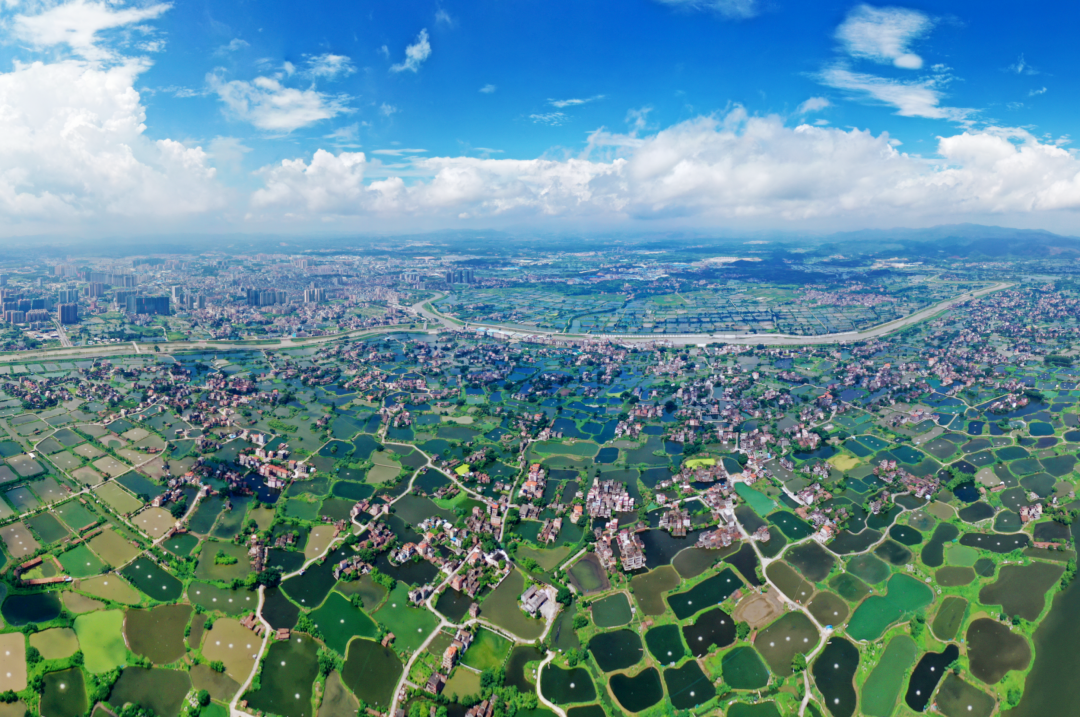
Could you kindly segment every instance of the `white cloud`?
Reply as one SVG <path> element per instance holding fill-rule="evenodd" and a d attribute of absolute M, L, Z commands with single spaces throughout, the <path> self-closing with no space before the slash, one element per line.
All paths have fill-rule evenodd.
<path fill-rule="evenodd" d="M 1041 87 L 1043 88 L 1035 89 L 1029 91 L 1028 96 L 1031 97 L 1038 96 L 1046 93 L 1049 90 L 1045 87 Z"/>
<path fill-rule="evenodd" d="M 497 89 L 496 85 L 492 84 L 487 84 L 480 88 L 479 92 L 486 94 L 490 94 L 495 93 Z"/>
<path fill-rule="evenodd" d="M 558 126 L 564 124 L 568 118 L 566 114 L 561 112 L 530 114 L 529 117 L 535 124 L 545 124 L 551 126 Z"/>
<path fill-rule="evenodd" d="M 391 149 L 380 149 L 372 151 L 372 154 L 398 157 L 408 155 L 422 153 L 426 153 L 427 149 L 415 148 L 395 148 Z"/>
<path fill-rule="evenodd" d="M 759 12 L 759 4 L 757 0 L 657 0 L 663 4 L 687 10 L 710 10 L 730 19 L 746 19 L 756 16 Z"/>
<path fill-rule="evenodd" d="M 390 104 L 383 102 L 379 107 L 379 112 L 384 116 L 389 117 L 401 111 L 396 107 Z"/>
<path fill-rule="evenodd" d="M 809 98 L 800 104 L 796 111 L 799 114 L 811 114 L 822 110 L 831 106 L 831 102 L 826 98 L 814 96 Z"/>
<path fill-rule="evenodd" d="M 172 6 L 168 2 L 139 7 L 124 8 L 118 3 L 94 2 L 86 0 L 73 0 L 69 2 L 53 6 L 35 15 L 19 14 L 14 17 L 11 26 L 12 35 L 17 39 L 39 48 L 66 45 L 76 54 L 87 59 L 98 61 L 118 59 L 117 53 L 99 45 L 100 40 L 99 33 L 105 30 L 133 25 L 159 17 Z"/>
<path fill-rule="evenodd" d="M 356 72 L 350 58 L 346 56 L 326 53 L 318 56 L 308 56 L 306 73 L 314 79 L 326 79 L 331 80 L 350 75 Z"/>
<path fill-rule="evenodd" d="M 277 132 L 289 132 L 352 111 L 345 103 L 351 98 L 345 95 L 329 95 L 318 91 L 313 88 L 301 89 L 286 87 L 277 79 L 269 77 L 257 77 L 252 81 L 224 80 L 222 70 L 217 70 L 206 76 L 207 84 L 219 97 L 233 116 L 249 123 L 260 129 Z"/>
<path fill-rule="evenodd" d="M 451 15 L 443 8 L 438 8 L 435 14 L 435 20 L 437 24 L 441 24 L 450 27 L 454 27 L 455 22 Z"/>
<path fill-rule="evenodd" d="M 131 218 L 158 219 L 209 212 L 220 208 L 225 198 L 204 150 L 167 139 L 153 140 L 145 134 L 145 111 L 134 83 L 147 64 L 137 61 L 115 63 L 106 68 L 92 62 L 66 60 L 48 63 L 16 64 L 12 71 L 0 73 L 0 215 L 10 231 L 29 222 L 56 228 L 71 223 L 117 222 Z"/>
<path fill-rule="evenodd" d="M 911 9 L 893 7 L 875 8 L 868 5 L 860 5 L 850 12 L 845 20 L 837 29 L 836 36 L 850 55 L 906 69 L 920 69 L 923 63 L 922 58 L 910 51 L 910 44 L 927 33 L 933 27 L 933 21 L 923 13 Z"/>
<path fill-rule="evenodd" d="M 241 171 L 244 156 L 253 150 L 244 144 L 242 140 L 234 137 L 218 136 L 211 140 L 208 146 L 209 150 L 208 155 L 213 159 L 215 166 L 223 167 L 232 171 Z"/>
<path fill-rule="evenodd" d="M 839 222 L 903 221 L 1056 211 L 1080 209 L 1080 156 L 1021 130 L 997 128 L 940 138 L 935 159 L 901 153 L 889 134 L 806 125 L 788 126 L 777 116 L 752 117 L 739 107 L 722 117 L 698 117 L 644 138 L 610 137 L 619 154 L 603 162 L 579 158 L 519 160 L 460 157 L 408 158 L 407 183 L 361 153 L 316 152 L 310 161 L 290 160 L 259 170 L 265 185 L 252 196 L 252 217 L 260 220 L 287 217 L 302 221 L 349 216 L 380 217 L 396 223 L 419 218 L 451 223 L 459 217 L 560 217 L 568 219 L 685 219 L 706 225 L 756 219 L 773 225 L 831 218 Z"/>
<path fill-rule="evenodd" d="M 239 38 L 234 38 L 228 43 L 219 47 L 215 50 L 214 55 L 221 56 L 250 47 L 250 44 L 246 41 Z"/>
<path fill-rule="evenodd" d="M 329 139 L 339 143 L 344 143 L 346 144 L 355 142 L 358 138 L 359 128 L 359 123 L 352 124 L 343 126 L 336 129 L 332 132 L 322 137 L 325 139 Z"/>
<path fill-rule="evenodd" d="M 1016 62 L 1006 67 L 1005 70 L 1020 75 L 1035 75 L 1040 74 L 1039 70 L 1033 67 L 1026 61 L 1025 57 L 1022 53 L 1018 58 Z"/>
<path fill-rule="evenodd" d="M 847 91 L 857 98 L 896 107 L 897 115 L 963 121 L 975 112 L 971 109 L 947 107 L 941 105 L 943 93 L 940 87 L 948 81 L 948 77 L 937 77 L 916 81 L 903 81 L 852 71 L 842 64 L 836 64 L 824 69 L 818 76 L 819 81 L 828 86 Z"/>
<path fill-rule="evenodd" d="M 392 72 L 410 71 L 416 73 L 419 69 L 422 63 L 430 57 L 432 50 L 429 40 L 428 31 L 424 28 L 419 34 L 415 43 L 406 47 L 406 58 L 402 63 L 393 65 L 390 68 Z"/>
<path fill-rule="evenodd" d="M 596 101 L 604 99 L 604 95 L 597 95 L 587 98 L 576 98 L 559 100 L 549 99 L 548 103 L 553 106 L 560 109 L 587 104 Z"/>

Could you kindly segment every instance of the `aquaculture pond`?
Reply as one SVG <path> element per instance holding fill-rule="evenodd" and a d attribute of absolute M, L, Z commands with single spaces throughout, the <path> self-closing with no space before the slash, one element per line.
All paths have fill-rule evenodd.
<path fill-rule="evenodd" d="M 809 599 L 814 591 L 814 586 L 799 575 L 791 566 L 781 561 L 775 561 L 767 566 L 765 570 L 766 575 L 779 590 L 790 599 L 799 602 Z"/>
<path fill-rule="evenodd" d="M 504 684 L 515 687 L 522 693 L 529 693 L 535 689 L 535 681 L 533 671 L 526 671 L 526 665 L 531 662 L 536 664 L 544 660 L 546 653 L 531 645 L 519 645 L 513 649 L 505 665 L 505 677 Z"/>
<path fill-rule="evenodd" d="M 674 589 L 680 585 L 681 581 L 677 572 L 670 566 L 665 566 L 644 574 L 634 576 L 631 580 L 630 584 L 633 589 L 633 594 L 643 613 L 648 616 L 662 615 L 666 609 L 663 593 Z"/>
<path fill-rule="evenodd" d="M 591 639 L 588 646 L 589 650 L 599 667 L 606 672 L 626 669 L 640 662 L 643 656 L 643 650 L 641 640 L 637 633 L 631 630 L 620 630 L 611 632 L 601 633 Z"/>
<path fill-rule="evenodd" d="M 889 717 L 893 712 L 907 672 L 915 662 L 918 648 L 913 639 L 907 635 L 901 634 L 893 638 L 887 646 L 880 660 L 863 685 L 861 693 L 862 711 L 869 717 Z"/>
<path fill-rule="evenodd" d="M 129 667 L 123 670 L 119 679 L 113 686 L 108 698 L 109 703 L 118 708 L 128 702 L 151 710 L 159 717 L 175 717 L 179 714 L 185 695 L 191 690 L 191 681 L 187 672 L 176 670 Z"/>
<path fill-rule="evenodd" d="M 782 717 L 781 713 L 775 703 L 771 702 L 761 702 L 753 704 L 743 703 L 735 703 L 731 705 L 726 714 L 726 717 Z M 812 709 L 813 703 L 809 703 Z"/>
<path fill-rule="evenodd" d="M 316 563 L 309 566 L 303 574 L 291 578 L 281 583 L 281 587 L 287 595 L 303 607 L 313 608 L 321 604 L 334 585 L 337 581 L 333 574 L 334 567 L 341 561 L 350 556 L 350 552 L 343 548 L 339 548 L 325 558 L 322 563 Z"/>
<path fill-rule="evenodd" d="M 818 644 L 818 632 L 812 621 L 801 612 L 788 612 L 759 633 L 754 643 L 755 648 L 759 651 L 773 672 L 783 678 L 792 675 L 792 659 L 796 653 L 807 654 Z"/>
<path fill-rule="evenodd" d="M 941 653 L 930 652 L 923 655 L 912 672 L 905 698 L 905 702 L 909 708 L 916 712 L 923 712 L 940 680 L 949 664 L 959 657 L 959 648 L 954 644 L 949 644 Z"/>
<path fill-rule="evenodd" d="M 1009 616 L 1018 616 L 1030 621 L 1036 620 L 1041 613 L 1046 602 L 1046 593 L 1059 579 L 1064 571 L 1064 566 L 1047 563 L 1033 562 L 1025 566 L 1011 565 L 1003 566 L 996 581 L 982 588 L 979 594 L 979 601 L 987 605 L 1001 605 L 1003 613 Z"/>
<path fill-rule="evenodd" d="M 841 637 L 832 637 L 813 664 L 812 671 L 815 684 L 822 693 L 826 707 L 834 717 L 849 717 L 855 712 L 857 697 L 853 684 L 853 679 L 859 663 L 859 652 L 857 647 L 848 640 Z"/>
<path fill-rule="evenodd" d="M 721 671 L 724 682 L 734 689 L 743 690 L 759 689 L 767 685 L 769 680 L 769 671 L 759 655 L 751 646 L 739 646 L 724 655 L 721 661 Z"/>
<path fill-rule="evenodd" d="M 148 610 L 128 610 L 125 617 L 124 631 L 128 645 L 132 652 L 144 656 L 156 664 L 166 664 L 178 660 L 184 656 L 186 650 L 184 642 L 186 627 L 192 611 L 190 605 L 174 604 L 158 606 Z"/>
<path fill-rule="evenodd" d="M 570 583 L 581 593 L 586 595 L 595 592 L 600 592 L 610 587 L 606 572 L 600 564 L 595 554 L 591 553 L 578 560 L 567 572 Z"/>
<path fill-rule="evenodd" d="M 863 554 L 850 559 L 847 566 L 848 571 L 866 583 L 872 585 L 881 584 L 892 572 L 886 563 L 874 555 L 870 554 Z"/>
<path fill-rule="evenodd" d="M 628 598 L 622 592 L 594 602 L 591 608 L 592 618 L 597 627 L 604 628 L 618 627 L 630 622 L 632 614 Z"/>
<path fill-rule="evenodd" d="M 352 605 L 351 601 L 335 591 L 331 593 L 321 607 L 311 613 L 310 618 L 323 635 L 326 646 L 343 655 L 350 640 L 355 636 L 373 638 L 378 635 L 378 628 L 373 620 L 365 613 Z"/>
<path fill-rule="evenodd" d="M 710 653 L 714 647 L 725 647 L 734 641 L 736 634 L 735 621 L 722 609 L 716 608 L 698 616 L 694 623 L 683 626 L 682 632 L 686 642 L 695 657 L 702 657 Z"/>
<path fill-rule="evenodd" d="M 935 704 L 945 717 L 988 717 L 993 713 L 996 703 L 992 697 L 976 687 L 969 684 L 953 673 L 949 673 L 945 678 L 935 697 Z"/>
<path fill-rule="evenodd" d="M 262 597 L 262 616 L 275 630 L 279 630 L 283 627 L 287 627 L 292 630 L 300 616 L 300 608 L 281 591 L 281 587 L 270 587 Z"/>
<path fill-rule="evenodd" d="M 963 623 L 969 601 L 964 598 L 955 596 L 949 596 L 944 599 L 931 625 L 931 629 L 937 638 L 946 642 L 954 639 L 960 627 Z"/>
<path fill-rule="evenodd" d="M 874 595 L 869 597 L 857 608 L 848 625 L 848 633 L 854 640 L 873 640 L 878 638 L 889 625 L 920 608 L 929 605 L 933 599 L 933 593 L 926 585 L 907 575 L 895 574 L 889 580 L 886 587 L 886 595 Z"/>
<path fill-rule="evenodd" d="M 1001 554 L 1010 552 L 1016 549 L 1027 547 L 1030 543 L 1030 538 L 1025 534 L 991 534 L 967 533 L 960 537 L 959 544 Z"/>
<path fill-rule="evenodd" d="M 294 633 L 288 640 L 272 642 L 263 662 L 260 678 L 261 685 L 257 691 L 246 693 L 244 697 L 252 708 L 283 717 L 310 717 L 313 684 L 318 674 L 317 658 L 318 642 L 305 635 Z"/>
<path fill-rule="evenodd" d="M 544 696 L 552 702 L 558 705 L 589 702 L 596 698 L 596 690 L 586 669 L 580 667 L 567 670 L 548 664 L 541 673 L 541 689 Z"/>
<path fill-rule="evenodd" d="M 40 711 L 43 717 L 83 717 L 88 708 L 84 677 L 81 671 L 77 668 L 44 674 Z"/>
<path fill-rule="evenodd" d="M 473 601 L 467 594 L 451 588 L 448 588 L 440 594 L 435 603 L 435 607 L 437 611 L 455 623 L 459 622 L 466 616 Z"/>
<path fill-rule="evenodd" d="M 922 561 L 929 567 L 940 567 L 944 562 L 944 544 L 953 541 L 961 534 L 957 527 L 947 523 L 941 523 L 935 529 L 930 540 L 923 548 L 921 554 Z"/>
<path fill-rule="evenodd" d="M 820 591 L 815 594 L 808 607 L 811 613 L 818 622 L 827 626 L 838 626 L 844 624 L 849 614 L 849 608 L 846 602 L 836 594 L 826 591 Z"/>
<path fill-rule="evenodd" d="M 395 686 L 403 670 L 403 665 L 394 652 L 374 641 L 365 639 L 355 639 L 349 645 L 347 658 L 342 669 L 342 680 L 358 698 L 377 708 L 388 709 L 392 699 Z"/>
<path fill-rule="evenodd" d="M 653 627 L 645 635 L 645 641 L 650 654 L 661 664 L 673 665 L 678 662 L 687 654 L 681 638 L 679 626 L 674 624 Z"/>
<path fill-rule="evenodd" d="M 717 574 L 703 581 L 688 591 L 668 596 L 668 602 L 677 619 L 682 620 L 709 606 L 717 605 L 743 586 L 736 574 L 728 567 Z"/>
<path fill-rule="evenodd" d="M 792 548 L 785 555 L 785 560 L 796 568 L 811 582 L 815 583 L 825 579 L 837 560 L 816 542 L 809 542 Z"/>
<path fill-rule="evenodd" d="M 0 610 L 6 623 L 15 627 L 19 627 L 32 623 L 41 623 L 50 621 L 59 616 L 61 609 L 61 601 L 58 593 L 30 593 L 11 595 L 5 600 Z"/>
<path fill-rule="evenodd" d="M 649 667 L 635 676 L 620 674 L 613 675 L 609 681 L 611 691 L 622 707 L 628 712 L 636 713 L 644 710 L 659 702 L 663 697 L 663 688 L 660 675 L 656 668 Z"/>
<path fill-rule="evenodd" d="M 694 547 L 682 550 L 672 561 L 672 565 L 683 579 L 691 579 L 700 575 L 714 565 L 722 556 L 721 551 Z"/>
<path fill-rule="evenodd" d="M 663 675 L 670 701 L 676 709 L 690 709 L 710 700 L 715 696 L 716 691 L 712 682 L 703 672 L 697 661 L 691 660 L 678 668 L 669 668 L 664 671 Z"/>
<path fill-rule="evenodd" d="M 206 610 L 220 612 L 226 615 L 233 616 L 239 615 L 245 611 L 254 609 L 258 604 L 258 593 L 253 590 L 242 588 L 235 589 L 225 588 L 209 583 L 194 581 L 188 585 L 187 595 L 190 602 L 201 607 Z"/>
<path fill-rule="evenodd" d="M 145 557 L 139 557 L 133 562 L 126 566 L 121 572 L 134 586 L 155 600 L 162 602 L 169 602 L 177 600 L 183 592 L 183 584 L 153 561 Z"/>
<path fill-rule="evenodd" d="M 971 674 L 983 682 L 989 684 L 997 684 L 1010 670 L 1025 670 L 1030 663 L 1032 656 L 1030 645 L 1023 635 L 1012 631 L 1009 626 L 989 618 L 979 618 L 969 625 L 966 635 Z"/>

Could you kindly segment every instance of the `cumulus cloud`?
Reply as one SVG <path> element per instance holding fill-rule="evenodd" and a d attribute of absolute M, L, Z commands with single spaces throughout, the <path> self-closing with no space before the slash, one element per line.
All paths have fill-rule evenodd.
<path fill-rule="evenodd" d="M 262 76 L 250 81 L 235 80 L 225 81 L 223 71 L 219 69 L 207 75 L 207 84 L 219 97 L 233 116 L 260 129 L 277 132 L 289 132 L 353 111 L 346 104 L 350 98 L 346 95 L 331 95 L 320 92 L 313 88 L 301 89 L 287 87 L 278 79 Z"/>
<path fill-rule="evenodd" d="M 805 125 L 790 127 L 777 116 L 753 117 L 740 108 L 723 116 L 694 118 L 644 138 L 610 136 L 619 153 L 600 162 L 583 158 L 518 160 L 462 157 L 409 157 L 409 183 L 361 153 L 317 151 L 310 161 L 295 158 L 259 170 L 264 184 L 252 197 L 252 218 L 377 216 L 397 218 L 422 216 L 450 221 L 462 215 L 471 217 L 656 218 L 684 217 L 707 223 L 756 218 L 794 222 L 828 217 L 909 220 L 913 217 L 948 217 L 1080 209 L 1080 159 L 1073 153 L 1014 128 L 970 131 L 939 139 L 938 156 L 932 159 L 902 153 L 888 134 Z"/>
<path fill-rule="evenodd" d="M 821 97 L 810 97 L 799 105 L 796 111 L 799 114 L 810 114 L 820 111 L 832 105 L 828 99 Z"/>
<path fill-rule="evenodd" d="M 205 151 L 168 139 L 152 140 L 145 135 L 145 111 L 133 83 L 147 65 L 133 61 L 106 67 L 77 59 L 48 63 L 17 64 L 12 71 L 0 74 L 0 216 L 9 224 L 38 220 L 52 225 L 114 217 L 166 217 L 207 212 L 221 207 L 222 196 Z"/>
<path fill-rule="evenodd" d="M 758 0 L 658 0 L 662 4 L 686 10 L 708 10 L 730 19 L 746 19 L 756 16 L 760 10 Z"/>
<path fill-rule="evenodd" d="M 1048 91 L 1048 87 L 1040 87 L 1042 88 L 1034 89 L 1029 91 L 1028 96 L 1031 97 L 1038 96 L 1044 94 Z"/>
<path fill-rule="evenodd" d="M 158 18 L 172 7 L 170 3 L 161 3 L 140 7 L 124 7 L 119 3 L 94 2 L 86 0 L 74 0 L 52 6 L 37 14 L 16 14 L 11 23 L 11 34 L 17 39 L 39 48 L 66 45 L 76 54 L 86 59 L 99 61 L 118 58 L 117 52 L 102 45 L 99 33 L 106 30 L 127 26 L 135 26 L 139 23 Z"/>
<path fill-rule="evenodd" d="M 430 57 L 432 50 L 429 40 L 428 30 L 422 29 L 417 38 L 416 43 L 406 46 L 406 58 L 402 63 L 393 65 L 390 68 L 392 72 L 410 71 L 416 73 L 424 61 Z"/>
<path fill-rule="evenodd" d="M 927 33 L 933 27 L 933 21 L 923 13 L 911 9 L 893 7 L 877 8 L 866 5 L 860 5 L 849 13 L 845 20 L 837 29 L 836 36 L 848 53 L 853 56 L 906 69 L 920 69 L 923 63 L 922 58 L 910 50 L 910 44 Z"/>
<path fill-rule="evenodd" d="M 490 94 L 495 93 L 497 89 L 496 85 L 492 84 L 487 84 L 480 88 L 479 92 L 486 94 Z"/>

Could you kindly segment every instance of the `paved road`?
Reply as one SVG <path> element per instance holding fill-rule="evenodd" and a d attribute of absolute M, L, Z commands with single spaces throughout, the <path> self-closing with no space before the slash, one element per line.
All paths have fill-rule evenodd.
<path fill-rule="evenodd" d="M 755 334 L 751 333 L 733 334 L 710 333 L 694 334 L 569 334 L 552 330 L 530 329 L 492 324 L 468 322 L 467 326 L 471 329 L 483 330 L 510 338 L 520 338 L 541 336 L 572 340 L 590 340 L 605 339 L 625 343 L 652 343 L 661 341 L 679 345 L 692 345 L 716 342 L 747 345 L 795 346 L 848 343 L 862 341 L 887 335 L 930 318 L 960 303 L 1011 287 L 1011 283 L 1003 282 L 972 292 L 968 292 L 941 302 L 903 318 L 858 331 L 808 336 L 781 334 Z M 433 310 L 430 305 L 433 299 L 406 308 L 427 320 L 436 322 L 449 329 L 460 330 L 464 323 Z"/>
<path fill-rule="evenodd" d="M 243 351 L 274 350 L 305 347 L 327 343 L 343 339 L 357 338 L 384 333 L 393 333 L 409 330 L 408 324 L 363 329 L 325 336 L 294 339 L 290 338 L 266 342 L 240 341 L 173 341 L 166 344 L 126 342 L 91 346 L 0 353 L 0 363 L 19 363 L 49 360 L 64 360 L 98 358 L 136 353 L 151 354 L 164 345 L 166 354 L 187 351 Z"/>

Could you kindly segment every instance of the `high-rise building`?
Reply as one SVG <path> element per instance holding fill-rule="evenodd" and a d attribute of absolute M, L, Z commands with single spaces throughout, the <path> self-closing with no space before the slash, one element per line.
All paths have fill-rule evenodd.
<path fill-rule="evenodd" d="M 50 313 L 45 309 L 34 309 L 26 313 L 26 319 L 27 323 L 37 324 L 38 323 L 45 323 L 50 321 Z"/>
<path fill-rule="evenodd" d="M 4 314 L 5 321 L 11 324 L 22 324 L 26 323 L 26 314 L 24 311 L 16 310 L 6 310 Z"/>
<path fill-rule="evenodd" d="M 99 282 L 93 282 L 89 284 L 87 292 L 88 297 L 93 298 L 98 298 L 104 296 L 105 292 L 105 285 Z M 119 294 L 124 292 L 118 292 Z M 132 291 L 127 293 L 133 293 Z"/>
<path fill-rule="evenodd" d="M 61 303 L 58 308 L 58 320 L 60 324 L 65 325 L 78 323 L 78 305 L 74 303 Z"/>
<path fill-rule="evenodd" d="M 6 287 L 8 282 L 8 278 L 5 274 L 0 274 L 0 287 Z"/>
<path fill-rule="evenodd" d="M 76 303 L 79 298 L 79 293 L 78 289 L 58 290 L 58 304 Z"/>
<path fill-rule="evenodd" d="M 326 301 L 325 289 L 319 288 L 310 288 L 304 291 L 304 303 L 322 303 Z"/>
<path fill-rule="evenodd" d="M 129 314 L 140 315 L 138 314 L 153 315 L 168 315 L 170 306 L 170 296 L 128 296 L 126 304 L 126 309 Z"/>

